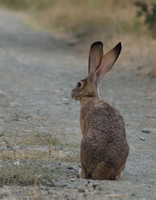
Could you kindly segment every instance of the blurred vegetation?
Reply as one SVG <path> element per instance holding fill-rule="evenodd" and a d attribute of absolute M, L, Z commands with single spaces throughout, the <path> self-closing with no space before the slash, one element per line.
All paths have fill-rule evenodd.
<path fill-rule="evenodd" d="M 73 34 L 75 37 L 79 38 L 94 34 L 101 30 L 105 28 L 104 36 L 110 38 L 115 33 L 139 31 L 141 24 L 141 20 L 135 18 L 136 12 L 142 14 L 144 13 L 140 11 L 136 11 L 134 4 L 138 6 L 142 5 L 139 1 L 129 0 L 126 1 L 122 0 L 111 0 L 107 1 L 99 0 L 67 0 L 69 1 L 61 0 L 4 0 L 0 0 L 0 4 L 16 10 L 22 10 L 27 11 L 33 15 L 45 28 L 50 27 L 57 29 L 57 31 L 62 32 Z M 151 23 L 149 17 L 151 16 L 147 16 L 146 23 Z M 155 15 L 153 13 L 152 17 Z M 146 5 L 146 3 L 143 4 Z"/>
<path fill-rule="evenodd" d="M 154 0 L 145 0 L 144 6 L 137 0 L 111 0 L 107 1 L 99 0 L 67 0 L 69 1 L 61 0 L 0 0 L 0 5 L 17 10 L 27 12 L 29 17 L 26 22 L 30 26 L 34 28 L 44 29 L 44 31 L 50 31 L 58 37 L 61 37 L 69 41 L 74 39 L 78 40 L 77 47 L 81 52 L 88 52 L 88 47 L 93 41 L 100 40 L 105 42 L 104 47 L 106 50 L 112 48 L 112 44 L 115 44 L 121 40 L 124 48 L 119 60 L 121 65 L 128 68 L 143 69 L 143 73 L 153 75 L 151 76 L 156 76 L 156 57 L 155 52 L 156 40 L 151 35 L 151 29 L 153 34 L 155 29 L 155 7 Z M 149 26 L 142 26 L 143 23 Z M 144 7 L 148 7 L 145 12 Z M 136 15 L 141 16 L 136 18 Z M 139 6 L 140 11 L 137 10 Z M 139 74 L 141 70 L 137 72 Z"/>
<path fill-rule="evenodd" d="M 22 9 L 26 10 L 31 9 L 41 10 L 45 9 L 50 6 L 53 6 L 56 0 L 1 0 L 0 3 L 8 6 L 11 8 L 18 9 Z"/>
<path fill-rule="evenodd" d="M 148 28 L 152 30 L 152 34 L 155 39 L 156 37 L 156 3 L 150 3 L 138 0 L 139 1 L 136 1 L 135 5 L 141 9 L 137 11 L 137 17 L 144 17 L 144 24 L 148 25 Z"/>

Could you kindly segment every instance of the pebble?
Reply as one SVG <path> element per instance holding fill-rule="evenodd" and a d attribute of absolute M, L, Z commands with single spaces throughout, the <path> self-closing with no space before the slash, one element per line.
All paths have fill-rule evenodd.
<path fill-rule="evenodd" d="M 4 186 L 2 187 L 6 190 L 9 190 L 11 188 L 8 186 Z"/>
<path fill-rule="evenodd" d="M 18 161 L 16 162 L 14 162 L 13 165 L 18 166 L 20 165 L 20 162 Z"/>
<path fill-rule="evenodd" d="M 132 193 L 131 196 L 136 197 L 137 197 L 137 194 L 136 193 Z"/>
<path fill-rule="evenodd" d="M 80 39 L 74 39 L 69 41 L 68 41 L 67 45 L 71 46 L 75 45 L 81 41 Z"/>
<path fill-rule="evenodd" d="M 138 138 L 143 141 L 145 141 L 145 138 L 143 137 Z"/>
<path fill-rule="evenodd" d="M 67 170 L 68 169 L 72 170 L 74 168 L 71 166 L 67 166 Z"/>
<path fill-rule="evenodd" d="M 97 186 L 96 189 L 98 191 L 103 191 L 103 188 L 101 186 Z"/>
<path fill-rule="evenodd" d="M 19 147 L 20 150 L 24 150 L 26 147 L 27 146 L 23 145 Z"/>
<path fill-rule="evenodd" d="M 19 107 L 19 104 L 17 103 L 10 103 L 9 107 L 12 108 Z"/>
<path fill-rule="evenodd" d="M 91 181 L 88 185 L 88 187 L 89 189 L 93 187 L 94 183 L 92 182 Z"/>
<path fill-rule="evenodd" d="M 0 91 L 0 98 L 4 98 L 8 96 L 8 94 L 4 92 Z"/>
<path fill-rule="evenodd" d="M 32 133 L 32 130 L 23 130 L 24 133 Z"/>
<path fill-rule="evenodd" d="M 65 183 L 61 183 L 60 185 L 59 183 L 59 187 L 65 187 L 69 185 Z"/>
<path fill-rule="evenodd" d="M 81 192 L 82 193 L 86 191 L 82 188 L 78 188 L 78 192 Z"/>
<path fill-rule="evenodd" d="M 8 149 L 12 149 L 14 146 L 14 144 L 10 143 L 8 143 L 7 146 Z"/>
<path fill-rule="evenodd" d="M 75 187 L 74 184 L 68 184 L 67 188 L 70 189 Z"/>
<path fill-rule="evenodd" d="M 114 193 L 120 195 L 122 194 L 122 192 L 118 190 L 115 190 Z"/>
<path fill-rule="evenodd" d="M 34 120 L 38 120 L 42 119 L 41 116 L 40 116 L 36 114 L 31 114 L 31 119 Z"/>
<path fill-rule="evenodd" d="M 142 129 L 142 132 L 145 133 L 150 133 L 149 128 L 146 127 Z"/>
<path fill-rule="evenodd" d="M 49 190 L 48 193 L 48 194 L 52 195 L 56 195 L 57 193 L 57 192 L 53 190 Z"/>
<path fill-rule="evenodd" d="M 4 128 L 0 127 L 0 137 L 4 135 Z"/>
<path fill-rule="evenodd" d="M 13 145 L 12 150 L 18 150 L 20 149 L 16 146 L 14 146 Z"/>
<path fill-rule="evenodd" d="M 152 101 L 153 99 L 153 97 L 146 97 L 146 100 L 148 100 Z"/>
<path fill-rule="evenodd" d="M 57 195 L 53 195 L 54 200 L 55 199 L 58 199 Z"/>

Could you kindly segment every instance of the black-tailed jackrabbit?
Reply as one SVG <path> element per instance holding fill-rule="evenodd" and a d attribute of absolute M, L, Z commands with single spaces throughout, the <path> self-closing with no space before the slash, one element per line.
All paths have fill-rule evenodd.
<path fill-rule="evenodd" d="M 88 77 L 84 79 L 79 81 L 77 85 L 72 91 L 72 97 L 76 100 L 80 100 L 82 106 L 80 113 L 80 123 L 83 137 L 81 141 L 80 156 L 81 162 L 81 171 L 80 178 L 86 178 L 90 177 L 94 179 L 109 179 L 116 180 L 120 178 L 121 174 L 125 167 L 126 162 L 129 152 L 129 147 L 127 142 L 124 123 L 123 118 L 118 110 L 105 100 L 100 99 L 99 90 L 99 85 L 105 74 L 112 68 L 120 53 L 121 49 L 121 43 L 119 43 L 111 50 L 103 56 L 103 44 L 100 42 L 96 42 L 91 45 L 89 56 Z"/>

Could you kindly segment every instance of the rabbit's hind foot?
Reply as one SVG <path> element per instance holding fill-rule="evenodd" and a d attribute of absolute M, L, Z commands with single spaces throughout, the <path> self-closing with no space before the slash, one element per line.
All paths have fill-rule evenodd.
<path fill-rule="evenodd" d="M 113 168 L 109 168 L 108 165 L 107 167 L 104 161 L 100 163 L 99 163 L 92 173 L 91 175 L 93 179 L 104 180 L 109 180 L 113 178 L 113 179 L 115 178 L 111 176 L 114 174 L 114 170 Z"/>

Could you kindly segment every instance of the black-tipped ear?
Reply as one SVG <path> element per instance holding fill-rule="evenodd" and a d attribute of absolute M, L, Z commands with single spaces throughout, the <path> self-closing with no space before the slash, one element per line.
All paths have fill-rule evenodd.
<path fill-rule="evenodd" d="M 100 68 L 102 60 L 103 54 L 103 43 L 99 41 L 94 43 L 93 43 L 90 48 L 89 57 L 88 72 L 88 73 L 90 76 L 94 75 L 95 72 Z"/>
<path fill-rule="evenodd" d="M 118 57 L 120 53 L 122 48 L 121 43 L 120 41 L 115 47 L 103 56 L 102 64 L 100 69 L 98 70 L 96 75 L 99 83 L 100 81 L 101 83 L 101 81 L 106 73 L 112 68 Z"/>
<path fill-rule="evenodd" d="M 114 48 L 114 52 L 115 50 L 117 54 L 116 60 L 114 61 L 116 61 L 121 51 L 122 47 L 122 45 L 120 41 Z"/>

